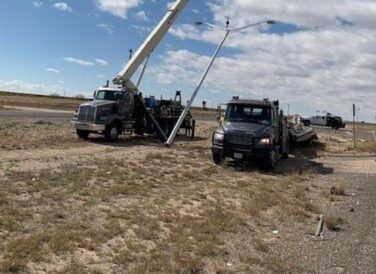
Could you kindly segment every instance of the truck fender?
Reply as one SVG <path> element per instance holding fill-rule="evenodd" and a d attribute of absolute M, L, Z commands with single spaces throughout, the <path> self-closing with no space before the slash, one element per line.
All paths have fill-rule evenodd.
<path fill-rule="evenodd" d="M 115 124 L 118 125 L 120 132 L 124 131 L 123 130 L 123 124 L 121 120 L 122 119 L 120 119 L 117 117 L 109 117 L 107 121 L 106 120 L 106 125 L 111 125 Z"/>

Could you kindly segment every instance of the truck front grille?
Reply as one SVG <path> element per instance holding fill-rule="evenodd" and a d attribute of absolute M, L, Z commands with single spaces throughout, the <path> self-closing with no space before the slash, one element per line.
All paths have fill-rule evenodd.
<path fill-rule="evenodd" d="M 233 134 L 228 134 L 226 137 L 226 141 L 228 145 L 252 146 L 253 142 L 252 139 L 253 139 L 252 137 L 247 135 Z"/>
<path fill-rule="evenodd" d="M 80 121 L 91 122 L 95 122 L 95 118 L 96 108 L 91 106 L 82 106 L 79 108 L 78 119 Z"/>

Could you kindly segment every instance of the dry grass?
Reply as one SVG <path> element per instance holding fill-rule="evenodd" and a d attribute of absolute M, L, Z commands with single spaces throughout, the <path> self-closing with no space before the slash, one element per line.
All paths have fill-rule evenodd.
<path fill-rule="evenodd" d="M 64 148 L 86 144 L 77 138 L 68 124 L 62 124 L 40 121 L 16 121 L 6 121 L 0 123 L 0 150 L 23 150 L 41 148 Z"/>
<path fill-rule="evenodd" d="M 279 262 L 273 256 L 268 259 L 271 249 L 265 236 L 279 223 L 303 222 L 317 213 L 318 209 L 306 200 L 307 191 L 301 183 L 310 178 L 309 172 L 280 175 L 264 173 L 254 170 L 239 172 L 232 166 L 218 167 L 212 164 L 209 146 L 212 125 L 199 124 L 200 139 L 193 142 L 180 142 L 172 150 L 152 147 L 140 147 L 139 150 L 148 150 L 140 160 L 113 154 L 108 150 L 106 158 L 83 157 L 79 167 L 69 162 L 54 169 L 19 171 L 15 168 L 5 170 L 0 189 L 0 272 L 26 272 L 33 271 L 65 273 L 109 273 L 113 272 L 134 273 L 158 272 L 166 273 L 237 272 L 251 272 L 255 269 L 284 269 L 282 265 L 272 266 L 272 261 Z M 39 127 L 39 132 L 51 132 L 55 125 L 37 123 L 29 127 Z M 36 143 L 36 147 L 49 147 L 42 143 Z M 225 262 L 232 262 L 231 270 Z M 21 125 L 15 124 L 13 128 L 18 129 Z"/>
<path fill-rule="evenodd" d="M 338 231 L 340 229 L 340 225 L 342 225 L 346 222 L 341 218 L 339 217 L 329 216 L 325 218 L 324 221 L 327 228 L 328 229 L 331 231 Z"/>
<path fill-rule="evenodd" d="M 66 110 L 74 110 L 85 100 L 72 98 L 67 98 L 48 96 L 26 94 L 12 93 L 0 92 L 0 105 L 7 106 L 18 106 L 27 107 L 46 108 Z"/>
<path fill-rule="evenodd" d="M 21 107 L 44 108 L 50 109 L 69 110 L 75 111 L 82 102 L 86 101 L 79 98 L 70 98 L 54 96 L 50 96 L 30 94 L 14 93 L 8 92 L 4 92 L 0 91 L 0 110 L 6 109 L 3 106 L 17 106 Z M 197 107 L 193 107 L 191 111 L 195 117 L 195 115 L 209 119 L 215 119 L 216 113 L 215 109 L 202 110 L 204 109 Z"/>
<path fill-rule="evenodd" d="M 349 147 L 351 143 L 350 140 L 345 139 L 338 136 L 333 136 L 325 134 L 320 134 L 319 139 L 321 144 L 323 144 L 322 147 L 322 151 L 328 152 L 331 153 L 341 153 L 349 150 Z"/>
<path fill-rule="evenodd" d="M 376 153 L 376 142 L 374 141 L 366 141 L 362 142 L 358 142 L 357 144 L 357 147 L 355 149 L 356 151 L 361 152 Z"/>
<path fill-rule="evenodd" d="M 334 186 L 330 188 L 330 192 L 332 195 L 343 196 L 345 195 L 345 190 L 344 186 L 340 185 L 336 185 L 338 186 Z"/>
<path fill-rule="evenodd" d="M 356 128 L 357 130 L 366 131 L 376 131 L 376 124 L 368 123 L 356 123 Z M 345 128 L 351 131 L 353 130 L 353 125 L 352 123 L 348 123 Z"/>

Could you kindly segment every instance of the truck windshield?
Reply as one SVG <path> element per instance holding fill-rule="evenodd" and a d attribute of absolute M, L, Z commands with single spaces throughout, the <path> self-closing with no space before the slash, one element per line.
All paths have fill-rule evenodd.
<path fill-rule="evenodd" d="M 258 123 L 260 124 L 271 125 L 271 111 L 269 107 L 265 106 L 260 106 L 241 104 L 229 104 L 227 108 L 225 117 L 225 121 L 234 122 Z"/>
<path fill-rule="evenodd" d="M 98 90 L 95 99 L 100 100 L 108 100 L 113 101 L 122 100 L 123 98 L 123 92 L 119 91 L 111 90 Z"/>

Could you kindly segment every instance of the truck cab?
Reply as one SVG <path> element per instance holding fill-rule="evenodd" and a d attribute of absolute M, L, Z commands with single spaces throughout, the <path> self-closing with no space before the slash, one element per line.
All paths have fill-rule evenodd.
<path fill-rule="evenodd" d="M 287 123 L 287 119 L 283 115 L 283 111 L 279 111 L 279 101 L 272 102 L 266 99 L 262 100 L 246 100 L 235 97 L 228 104 L 223 118 L 220 125 L 213 134 L 212 141 L 212 150 L 213 160 L 215 164 L 222 164 L 226 158 L 231 158 L 237 160 L 246 160 L 257 159 L 269 167 L 273 169 L 280 155 L 287 158 L 289 151 L 289 145 Z"/>
<path fill-rule="evenodd" d="M 134 95 L 130 92 L 125 92 L 118 88 L 102 87 L 94 92 L 94 100 L 81 104 L 75 114 L 71 122 L 72 127 L 76 129 L 77 135 L 81 138 L 87 138 L 90 133 L 97 133 L 105 135 L 107 140 L 116 140 L 124 128 L 125 124 L 124 122 L 127 121 L 131 124 L 134 105 Z"/>

